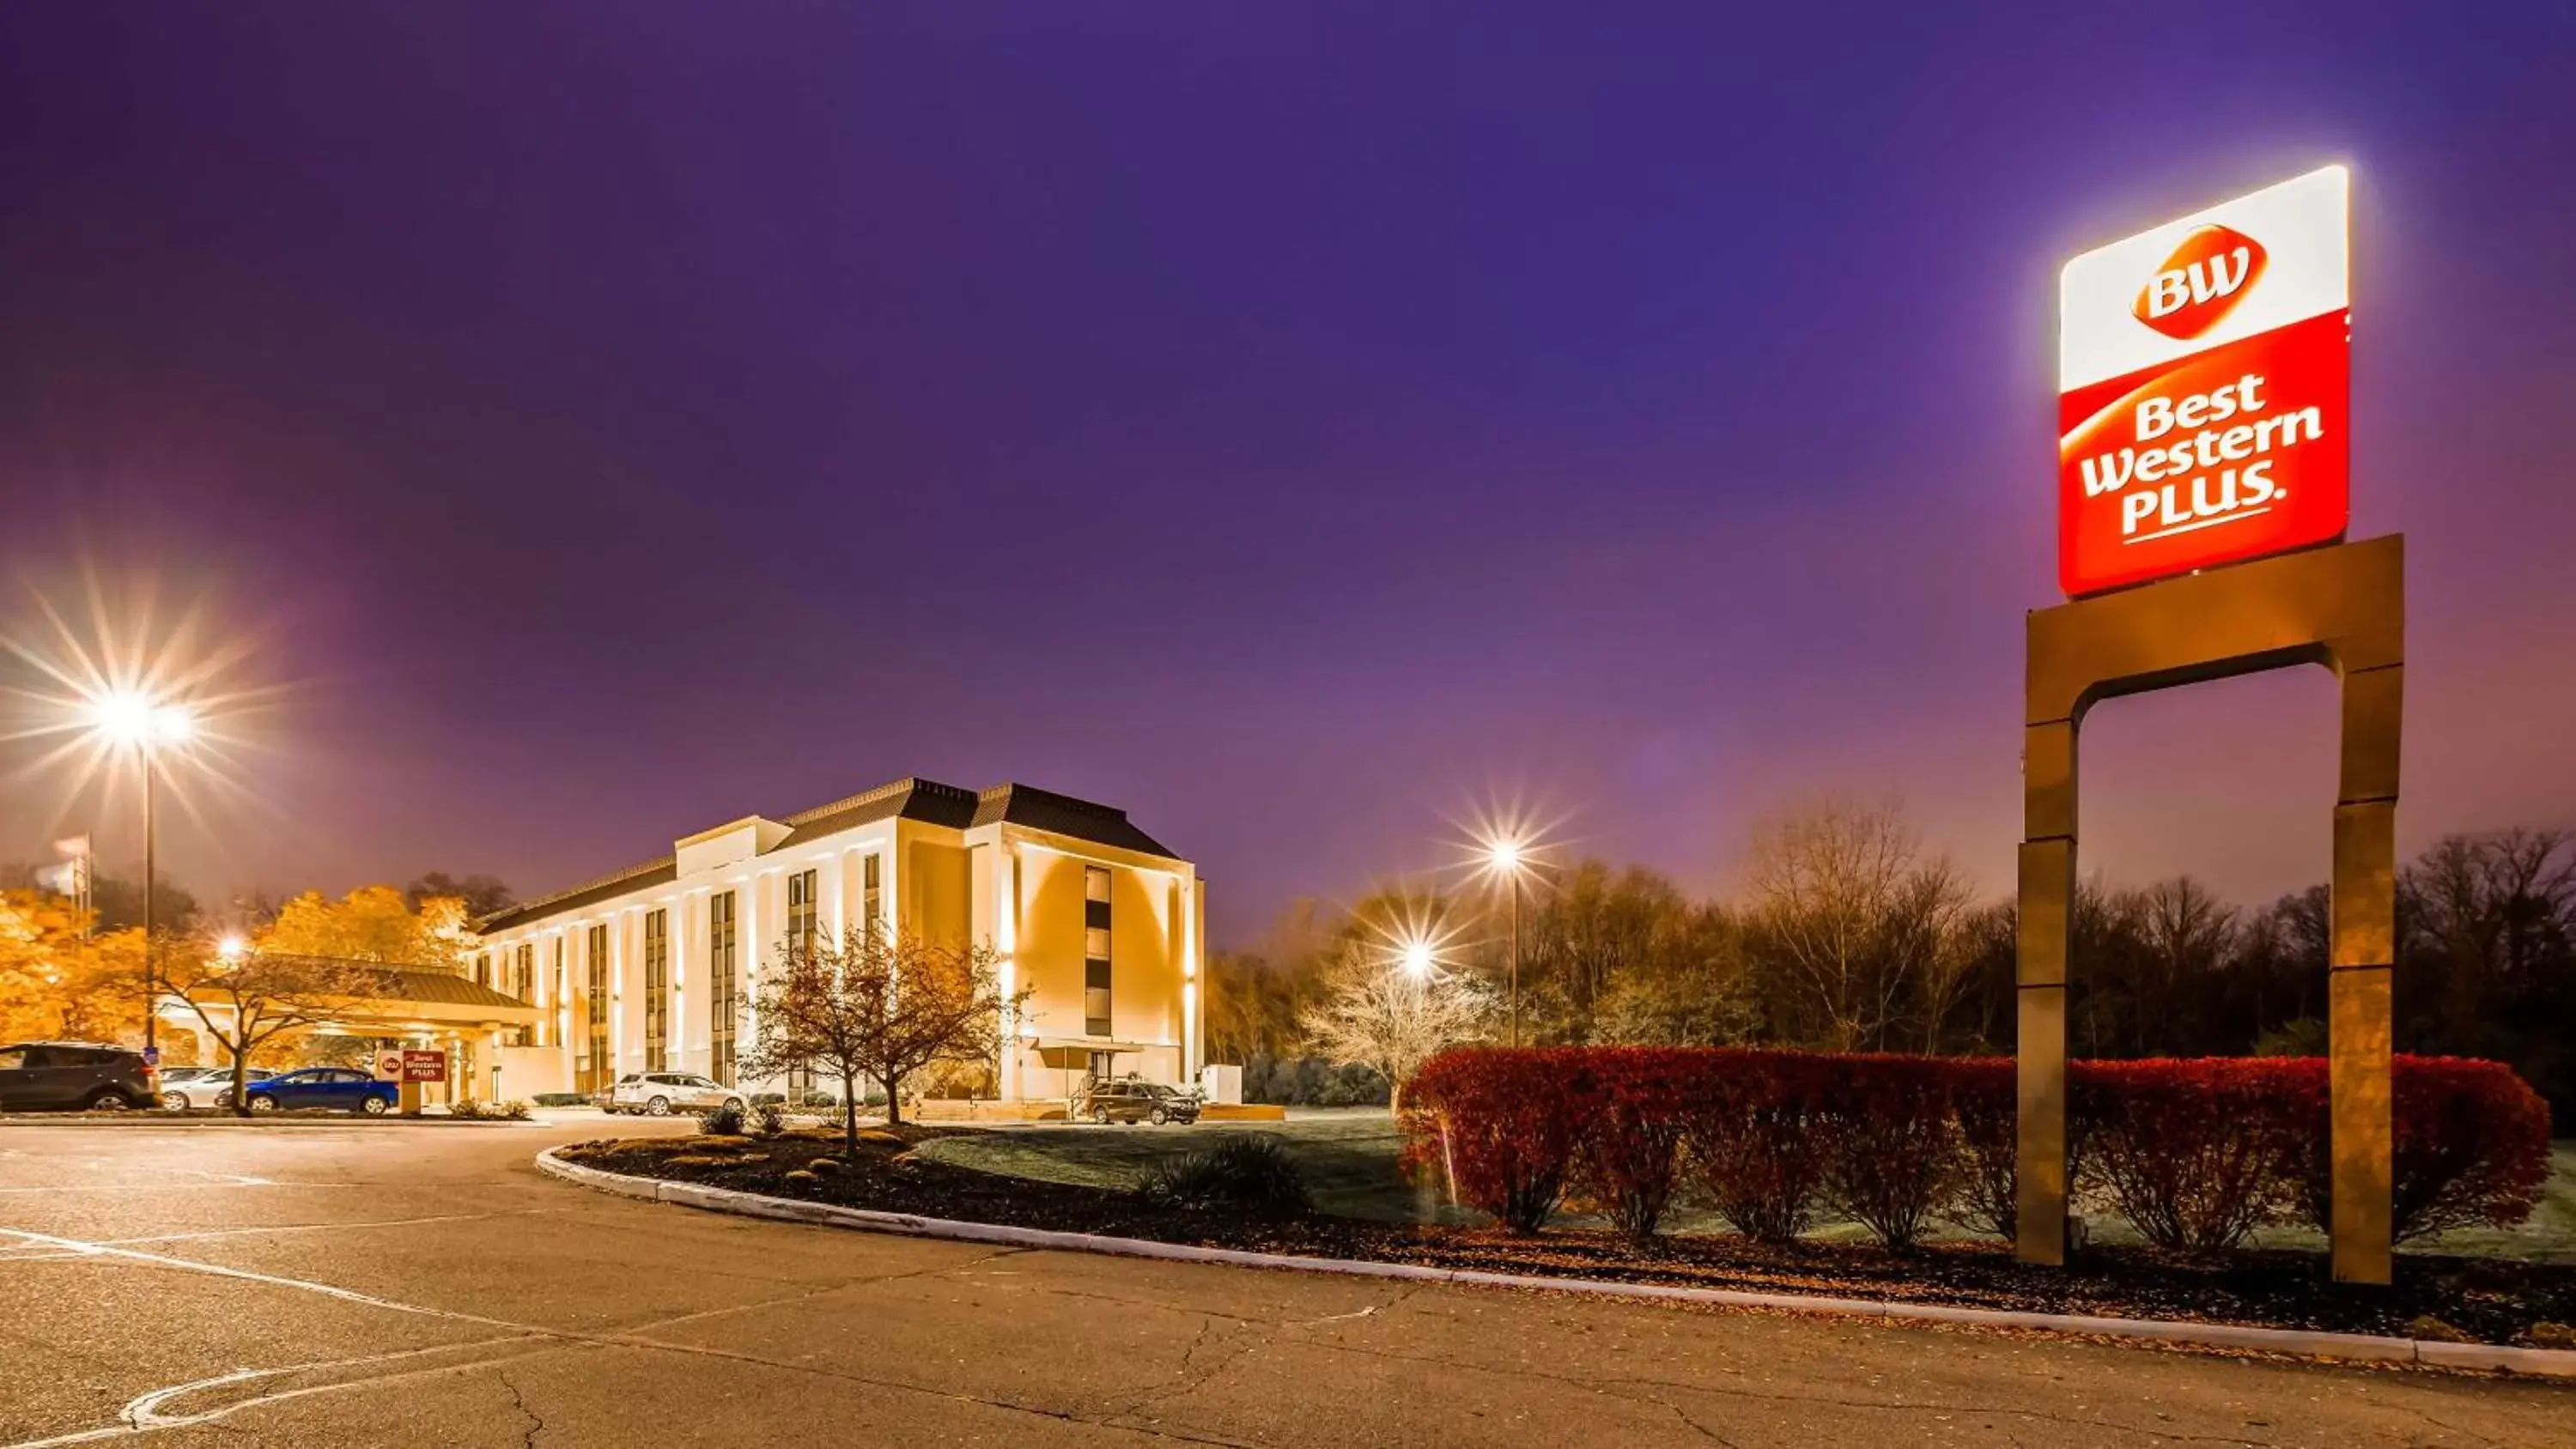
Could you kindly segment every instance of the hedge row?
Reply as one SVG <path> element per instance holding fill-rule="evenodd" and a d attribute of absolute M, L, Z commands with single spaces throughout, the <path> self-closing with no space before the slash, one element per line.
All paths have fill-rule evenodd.
<path fill-rule="evenodd" d="M 2011 1061 L 1720 1049 L 1590 1048 L 1461 1048 L 1434 1058 L 1406 1088 L 1407 1167 L 1441 1175 L 1455 1198 L 1521 1232 L 1536 1232 L 1562 1204 L 1598 1211 L 1636 1238 L 1652 1235 L 1679 1190 L 1693 1184 L 1735 1230 L 1763 1240 L 1789 1241 L 1829 1212 L 1861 1223 L 1889 1247 L 1910 1247 L 1936 1219 L 2009 1238 L 2014 1228 L 2015 1068 Z M 2150 1243 L 2192 1251 L 2234 1247 L 2258 1227 L 2285 1222 L 2324 1227 L 2330 1191 L 2325 1060 L 2261 1058 L 2080 1062 L 2070 1065 L 2069 1160 L 2079 1202 L 2117 1212 Z M 2548 1174 L 2549 1111 L 2531 1089 L 2500 1063 L 2399 1056 L 2394 1065 L 2394 1231 L 2400 1241 L 2455 1227 L 2516 1224 L 2530 1217 Z"/>

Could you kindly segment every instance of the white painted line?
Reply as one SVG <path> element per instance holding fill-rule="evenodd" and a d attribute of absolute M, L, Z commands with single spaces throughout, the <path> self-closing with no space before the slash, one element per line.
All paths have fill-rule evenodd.
<path fill-rule="evenodd" d="M 547 1335 L 534 1334 L 427 1347 L 344 1359 L 303 1362 L 262 1369 L 247 1369 L 152 1390 L 127 1402 L 115 1424 L 10 1444 L 0 1449 L 54 1449 L 212 1423 L 249 1409 L 272 1405 L 317 1394 L 373 1386 L 424 1373 L 445 1373 L 450 1366 L 311 1385 L 249 1397 L 196 1413 L 168 1414 L 161 1409 L 172 1401 L 205 1390 L 310 1371 L 361 1366 L 546 1339 Z M 502 1360 L 484 1360 L 455 1368 L 480 1368 Z"/>
<path fill-rule="evenodd" d="M 1524 1275 L 1408 1264 L 1293 1256 L 935 1218 L 833 1206 L 604 1171 L 565 1161 L 556 1147 L 538 1155 L 539 1170 L 599 1191 L 759 1218 L 930 1237 L 1134 1257 L 1784 1311 L 1812 1315 L 1872 1318 L 1895 1322 L 1944 1323 L 2135 1339 L 2367 1362 L 2409 1363 L 2576 1379 L 2576 1351 L 2433 1343 L 2402 1338 L 2179 1321 L 2023 1312 L 1942 1305 Z"/>
<path fill-rule="evenodd" d="M 0 1235 L 61 1250 L 76 1257 L 111 1257 L 204 1274 L 309 1292 L 370 1307 L 523 1332 L 531 1326 L 481 1316 L 399 1302 L 328 1284 L 273 1275 L 104 1244 L 0 1226 Z"/>
<path fill-rule="evenodd" d="M 252 1226 L 170 1233 L 96 1241 L 100 1247 L 125 1246 L 276 1233 L 303 1233 L 352 1229 L 387 1228 L 550 1214 L 559 1210 L 540 1208 L 488 1213 L 449 1214 L 386 1220 L 367 1220 Z M 6 1247 L 0 1247 L 0 1255 L 11 1251 Z"/>

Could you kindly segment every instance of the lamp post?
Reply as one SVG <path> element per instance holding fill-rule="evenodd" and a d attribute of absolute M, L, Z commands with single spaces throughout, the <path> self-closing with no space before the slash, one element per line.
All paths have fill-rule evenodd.
<path fill-rule="evenodd" d="M 93 732 L 112 747 L 127 746 L 139 751 L 143 773 L 144 875 L 143 889 L 145 1044 L 147 1060 L 157 1060 L 156 843 L 155 814 L 159 752 L 162 745 L 182 746 L 195 735 L 195 714 L 184 704 L 165 703 L 139 691 L 117 690 L 92 697 L 84 706 Z"/>
<path fill-rule="evenodd" d="M 1487 865 L 1503 878 L 1509 894 L 1509 966 L 1508 989 L 1509 1013 L 1509 1045 L 1516 1048 L 1519 1044 L 1518 998 L 1519 934 L 1519 911 L 1524 860 L 1524 848 L 1519 840 L 1506 837 L 1493 841 L 1487 848 Z"/>

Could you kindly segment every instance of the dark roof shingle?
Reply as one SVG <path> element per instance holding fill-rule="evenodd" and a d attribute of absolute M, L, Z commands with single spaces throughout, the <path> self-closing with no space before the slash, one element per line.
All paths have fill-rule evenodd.
<path fill-rule="evenodd" d="M 1170 859 L 1179 857 L 1131 822 L 1123 810 L 1014 782 L 986 790 L 980 795 L 972 823 L 980 826 L 997 820 L 1109 846 Z"/>
<path fill-rule="evenodd" d="M 979 792 L 919 777 L 907 777 L 789 816 L 781 821 L 790 831 L 772 850 L 783 849 L 878 819 L 899 817 L 922 820 L 960 830 L 999 821 L 1162 858 L 1179 859 L 1170 850 L 1130 822 L 1123 810 L 1013 782 Z M 473 923 L 478 932 L 489 935 L 677 879 L 676 856 L 664 856 L 553 894 L 508 907 Z"/>

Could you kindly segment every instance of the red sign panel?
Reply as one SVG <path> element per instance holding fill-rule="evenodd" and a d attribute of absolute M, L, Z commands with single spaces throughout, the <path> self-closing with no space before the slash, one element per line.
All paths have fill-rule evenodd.
<path fill-rule="evenodd" d="M 402 1054 L 402 1081 L 421 1083 L 443 1083 L 446 1079 L 446 1056 L 445 1052 L 426 1050 L 405 1050 Z"/>
<path fill-rule="evenodd" d="M 2338 539 L 2348 523 L 2349 347 L 2345 172 L 2329 168 L 2076 258 L 2061 278 L 2060 578 L 2067 595 L 2080 596 Z"/>

